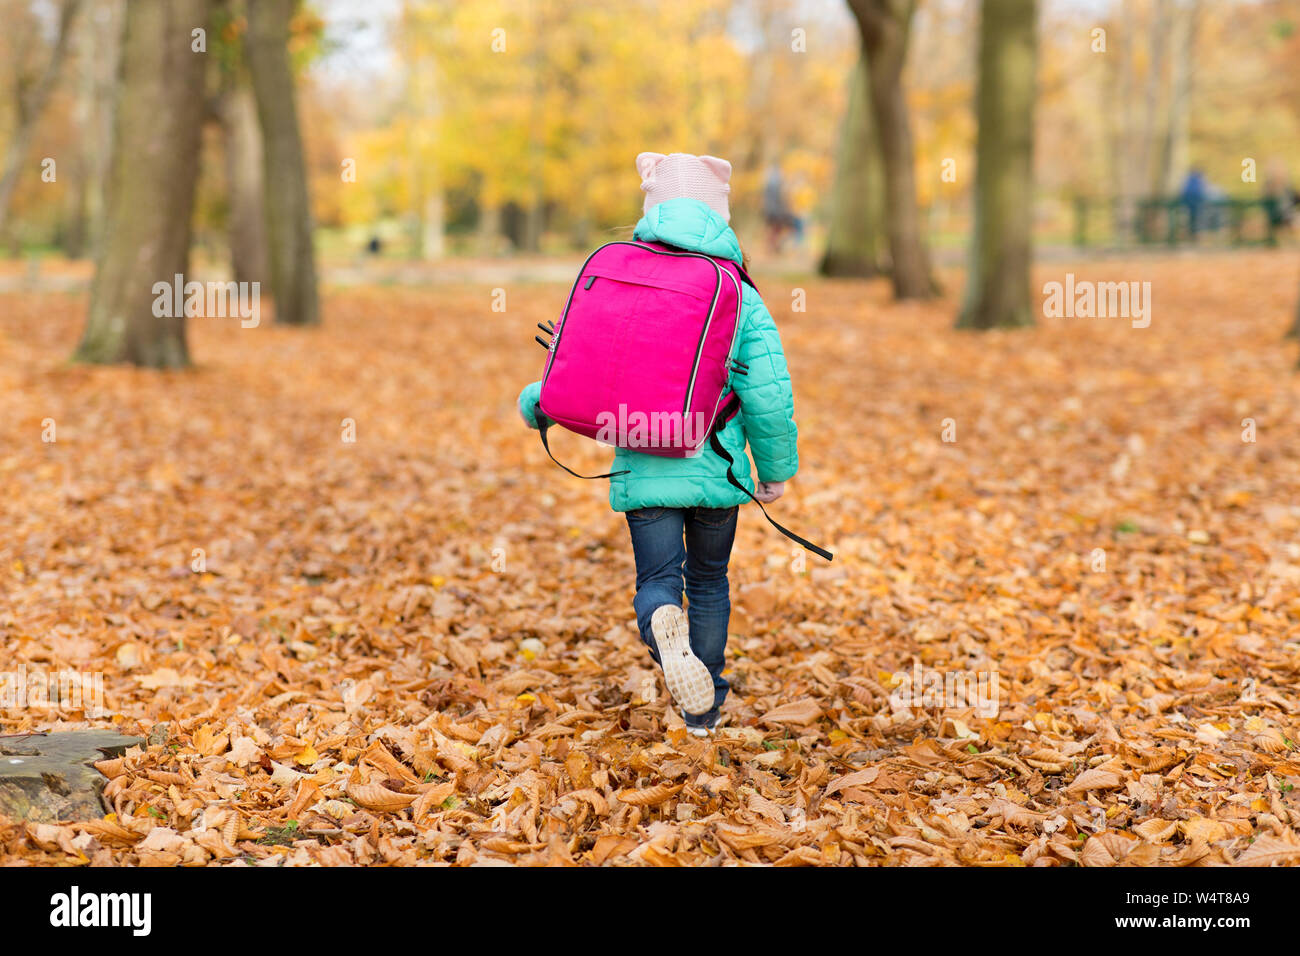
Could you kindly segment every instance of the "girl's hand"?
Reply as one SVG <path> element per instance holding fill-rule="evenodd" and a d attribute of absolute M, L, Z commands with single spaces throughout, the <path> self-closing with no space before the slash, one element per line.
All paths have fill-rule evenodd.
<path fill-rule="evenodd" d="M 755 498 L 764 504 L 773 502 L 779 498 L 784 493 L 785 482 L 765 482 L 759 481 L 755 494 Z"/>
<path fill-rule="evenodd" d="M 517 399 L 517 408 L 525 424 L 532 429 L 537 429 L 539 426 L 537 418 L 537 407 L 539 400 L 542 382 L 538 381 L 525 386 Z"/>

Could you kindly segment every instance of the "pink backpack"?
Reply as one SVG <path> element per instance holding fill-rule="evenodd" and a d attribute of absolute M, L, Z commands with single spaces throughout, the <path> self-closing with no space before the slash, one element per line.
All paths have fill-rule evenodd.
<path fill-rule="evenodd" d="M 745 365 L 732 356 L 740 326 L 743 283 L 754 284 L 736 262 L 644 241 L 615 241 L 599 247 L 588 258 L 574 284 L 557 326 L 538 326 L 551 340 L 535 337 L 549 351 L 536 410 L 542 442 L 554 463 L 579 478 L 605 478 L 627 473 L 623 471 L 594 476 L 579 475 L 554 458 L 547 439 L 548 419 L 574 432 L 614 446 L 665 457 L 689 457 L 699 453 L 706 441 L 727 462 L 729 483 L 754 498 L 732 473 L 733 460 L 716 436 L 739 409 L 739 397 L 726 388 L 730 373 L 747 374 Z M 782 533 L 829 560 L 832 555 L 767 518 Z"/>
<path fill-rule="evenodd" d="M 568 429 L 607 444 L 665 457 L 691 457 L 706 443 L 724 403 L 740 316 L 744 273 L 734 262 L 647 242 L 619 241 L 601 246 L 586 260 L 548 345 L 547 359 L 539 402 L 543 415 Z"/>

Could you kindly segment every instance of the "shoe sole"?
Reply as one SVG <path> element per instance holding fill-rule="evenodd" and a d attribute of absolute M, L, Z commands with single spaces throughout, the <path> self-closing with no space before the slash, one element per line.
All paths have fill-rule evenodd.
<path fill-rule="evenodd" d="M 664 605 L 655 610 L 651 622 L 651 628 L 658 650 L 667 689 L 675 701 L 687 712 L 694 715 L 704 714 L 712 710 L 715 694 L 712 677 L 704 663 L 690 649 L 688 619 L 683 609 L 674 605 Z"/>

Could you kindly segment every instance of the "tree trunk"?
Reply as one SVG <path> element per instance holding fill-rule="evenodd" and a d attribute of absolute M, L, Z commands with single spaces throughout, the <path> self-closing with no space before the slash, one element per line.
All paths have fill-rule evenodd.
<path fill-rule="evenodd" d="M 73 39 L 76 49 L 77 74 L 72 112 L 73 124 L 78 133 L 78 142 L 68 161 L 71 177 L 65 206 L 62 248 L 67 259 L 84 258 L 89 242 L 89 206 L 92 189 L 93 150 L 101 145 L 92 134 L 96 113 L 97 74 L 99 68 L 96 46 L 102 43 L 97 26 L 93 19 L 87 18 L 78 25 Z"/>
<path fill-rule="evenodd" d="M 203 108 L 205 56 L 191 51 L 189 37 L 195 24 L 208 24 L 209 0 L 133 0 L 126 9 L 115 114 L 112 153 L 106 185 L 105 236 L 97 251 L 87 324 L 74 358 L 81 361 L 103 363 L 127 362 L 154 368 L 184 367 L 189 362 L 183 310 L 158 309 L 168 314 L 156 317 L 154 283 L 172 284 L 174 275 L 187 273 Z"/>
<path fill-rule="evenodd" d="M 69 191 L 65 205 L 63 233 L 60 244 L 65 257 L 73 260 L 85 257 L 88 244 L 88 202 L 89 186 L 84 163 L 78 157 L 75 167 L 77 179 Z"/>
<path fill-rule="evenodd" d="M 1167 131 L 1162 150 L 1159 191 L 1164 196 L 1177 194 L 1180 178 L 1189 166 L 1190 122 L 1196 37 L 1200 10 L 1200 0 L 1182 0 L 1174 14 L 1172 45 L 1174 49 Z"/>
<path fill-rule="evenodd" d="M 898 299 L 927 298 L 939 291 L 932 271 L 916 196 L 914 158 L 909 116 L 902 83 L 902 76 L 916 0 L 849 0 L 849 5 L 857 20 L 868 65 L 871 103 L 883 161 L 886 195 L 886 222 L 895 295 Z"/>
<path fill-rule="evenodd" d="M 1034 325 L 1029 272 L 1032 258 L 1033 196 L 1033 137 L 1036 88 L 1036 0 L 983 0 L 980 31 L 977 109 L 978 128 L 975 197 L 975 230 L 972 240 L 966 302 L 957 327 L 981 329 Z"/>
<path fill-rule="evenodd" d="M 839 143 L 835 179 L 832 187 L 827 246 L 820 264 L 820 273 L 829 276 L 871 277 L 883 273 L 886 265 L 883 246 L 884 196 L 882 164 L 870 106 L 869 74 L 864 59 L 860 57 L 851 75 L 848 105 Z"/>
<path fill-rule="evenodd" d="M 775 4 L 770 0 L 760 0 L 751 7 L 755 19 L 752 38 L 753 44 L 748 60 L 749 80 L 746 86 L 745 108 L 750 116 L 767 116 L 773 108 L 772 94 L 777 63 L 782 52 L 774 47 L 774 43 L 788 44 L 789 33 L 774 40 L 777 29 Z M 781 150 L 776 125 L 768 121 L 750 124 L 753 137 L 749 145 L 746 164 L 757 169 L 767 169 L 773 164 L 779 164 Z"/>
<path fill-rule="evenodd" d="M 420 228 L 420 257 L 425 260 L 439 260 L 445 255 L 445 200 L 436 176 L 425 176 L 425 187 L 427 193 L 421 203 Z"/>
<path fill-rule="evenodd" d="M 441 90 L 436 62 L 421 57 L 414 62 L 407 79 L 407 98 L 414 105 L 413 134 L 413 185 L 418 218 L 417 256 L 426 261 L 443 259 L 446 247 L 446 205 L 443 176 L 436 148 L 440 115 L 442 111 Z"/>
<path fill-rule="evenodd" d="M 534 189 L 525 212 L 522 235 L 522 251 L 533 253 L 541 252 L 541 239 L 544 228 L 544 209 L 540 195 L 540 189 Z"/>
<path fill-rule="evenodd" d="M 1163 179 L 1162 171 L 1158 168 L 1157 143 L 1163 143 L 1168 135 L 1168 112 L 1161 110 L 1161 92 L 1171 29 L 1171 0 L 1156 0 L 1153 15 L 1153 22 L 1147 34 L 1149 55 L 1143 93 L 1144 104 L 1140 138 L 1137 148 L 1135 179 L 1142 193 L 1158 192 Z"/>
<path fill-rule="evenodd" d="M 45 68 L 30 90 L 18 96 L 17 109 L 17 126 L 4 154 L 3 170 L 0 174 L 0 235 L 4 234 L 7 227 L 8 214 L 22 165 L 26 160 L 34 131 L 58 77 L 67 49 L 72 27 L 82 0 L 63 0 L 59 10 L 57 33 L 51 54 Z"/>
<path fill-rule="evenodd" d="M 529 188 L 525 203 L 525 212 L 521 237 L 521 251 L 536 253 L 540 251 L 545 222 L 545 197 L 543 183 L 546 143 L 546 92 L 550 77 L 545 44 L 535 44 L 529 59 L 532 78 L 528 133 Z M 549 12 L 545 0 L 536 0 L 532 5 L 534 30 L 542 36 Z"/>
<path fill-rule="evenodd" d="M 230 210 L 228 232 L 234 281 L 267 283 L 269 279 L 269 255 L 264 211 L 266 198 L 263 177 L 263 153 L 256 104 L 251 88 L 243 78 L 236 78 L 222 93 L 219 108 L 224 144 L 227 184 Z"/>
<path fill-rule="evenodd" d="M 1116 58 L 1114 66 L 1105 70 L 1103 97 L 1112 107 L 1102 111 L 1103 125 L 1105 133 L 1108 164 L 1106 180 L 1112 188 L 1115 201 L 1112 206 L 1114 241 L 1122 241 L 1127 236 L 1132 236 L 1135 223 L 1127 182 L 1129 166 L 1128 152 L 1133 96 L 1132 43 L 1128 41 L 1136 34 L 1128 29 L 1129 8 L 1121 7 L 1119 24 L 1123 32 L 1124 40 L 1113 53 L 1108 50 L 1103 56 Z"/>
<path fill-rule="evenodd" d="M 295 99 L 294 80 L 288 54 L 289 23 L 295 7 L 295 0 L 258 0 L 248 4 L 249 28 L 245 46 L 262 133 L 267 230 L 276 320 L 277 324 L 310 325 L 319 321 L 311 216 L 304 155 Z"/>
<path fill-rule="evenodd" d="M 502 208 L 498 201 L 480 197 L 476 233 L 476 247 L 479 255 L 495 255 L 498 251 L 502 228 Z"/>
<path fill-rule="evenodd" d="M 89 35 L 83 56 L 94 61 L 92 108 L 89 121 L 79 137 L 86 161 L 87 189 L 86 225 L 89 256 L 96 258 L 105 234 L 106 188 L 111 158 L 114 121 L 114 104 L 117 93 L 117 80 L 121 64 L 125 0 L 96 4 L 82 30 Z"/>

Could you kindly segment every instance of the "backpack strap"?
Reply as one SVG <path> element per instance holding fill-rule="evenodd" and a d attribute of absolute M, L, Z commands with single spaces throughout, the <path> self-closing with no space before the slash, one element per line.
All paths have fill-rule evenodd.
<path fill-rule="evenodd" d="M 553 421 L 545 416 L 541 409 L 540 403 L 534 403 L 534 416 L 538 424 L 539 435 L 544 448 L 552 461 L 564 470 L 575 477 L 590 480 L 609 478 L 629 473 L 629 469 L 593 476 L 580 475 L 558 461 L 552 453 L 549 447 L 547 432 Z"/>
<path fill-rule="evenodd" d="M 733 261 L 733 262 L 742 280 L 757 292 L 759 291 L 756 285 L 742 265 Z"/>
<path fill-rule="evenodd" d="M 735 476 L 733 471 L 734 459 L 722 444 L 718 436 L 728 420 L 739 407 L 739 396 L 733 393 L 718 416 L 718 423 L 710 434 L 710 444 L 713 451 L 727 463 L 727 477 L 730 484 L 741 491 L 757 504 L 769 523 L 781 533 L 801 546 L 828 561 L 833 561 L 833 554 L 789 530 L 770 517 L 763 505 Z"/>

